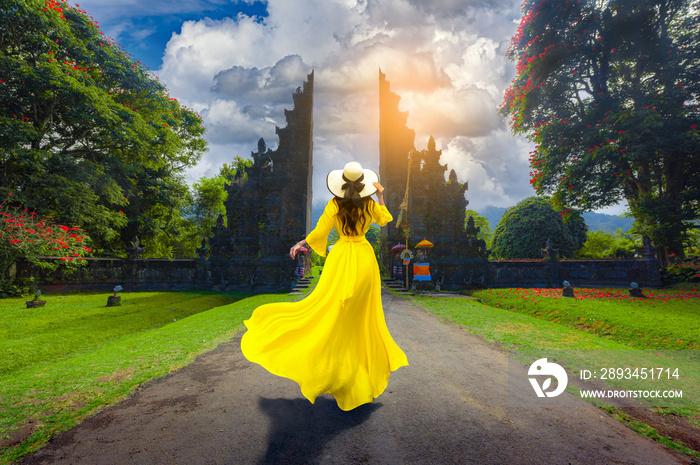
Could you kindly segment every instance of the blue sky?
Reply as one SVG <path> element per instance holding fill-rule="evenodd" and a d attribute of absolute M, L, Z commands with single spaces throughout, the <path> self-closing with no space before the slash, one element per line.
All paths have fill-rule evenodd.
<path fill-rule="evenodd" d="M 249 2 L 203 1 L 178 4 L 156 0 L 144 1 L 148 8 L 122 3 L 111 7 L 103 1 L 84 1 L 77 4 L 94 17 L 104 31 L 122 45 L 139 60 L 154 70 L 161 67 L 164 50 L 173 33 L 179 33 L 183 23 L 187 21 L 198 21 L 207 18 L 211 20 L 221 20 L 225 18 L 234 18 L 241 14 L 256 18 L 261 22 L 267 15 L 267 2 Z"/>
<path fill-rule="evenodd" d="M 530 186 L 528 157 L 533 144 L 512 135 L 504 119 L 497 112 L 505 90 L 515 75 L 515 66 L 504 57 L 521 17 L 521 0 L 269 0 L 265 1 L 191 0 L 183 3 L 158 0 L 84 0 L 78 4 L 110 35 L 138 60 L 149 66 L 174 97 L 203 116 L 209 150 L 187 174 L 190 181 L 217 174 L 219 167 L 238 156 L 249 157 L 261 136 L 273 150 L 278 144 L 274 126 L 285 127 L 284 108 L 292 108 L 292 93 L 314 69 L 314 204 L 325 204 L 329 195 L 324 184 L 325 174 L 353 160 L 378 171 L 378 71 L 380 67 L 401 99 L 400 109 L 409 112 L 408 127 L 416 131 L 415 149 L 424 149 L 431 134 L 442 151 L 441 162 L 454 169 L 460 181 L 469 183 L 467 198 L 475 211 L 487 206 L 508 207 L 535 193 Z M 384 186 L 401 190 L 406 186 Z"/>

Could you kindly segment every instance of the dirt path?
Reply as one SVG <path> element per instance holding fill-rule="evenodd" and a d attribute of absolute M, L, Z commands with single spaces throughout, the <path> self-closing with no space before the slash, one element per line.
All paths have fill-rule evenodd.
<path fill-rule="evenodd" d="M 389 330 L 408 356 L 410 365 L 392 373 L 387 391 L 372 403 L 348 412 L 340 411 L 331 396 L 320 396 L 314 406 L 302 397 L 295 382 L 273 376 L 257 365 L 250 364 L 240 353 L 240 336 L 197 359 L 193 364 L 171 375 L 146 384 L 126 400 L 91 417 L 77 427 L 55 437 L 49 445 L 20 462 L 30 464 L 342 464 L 689 464 L 693 460 L 640 436 L 592 406 L 565 393 L 576 406 L 563 408 L 510 408 L 507 400 L 508 357 L 489 344 L 455 327 L 446 325 L 406 299 L 384 292 L 383 299 Z M 522 374 L 522 390 L 531 390 L 524 365 L 515 366 Z"/>

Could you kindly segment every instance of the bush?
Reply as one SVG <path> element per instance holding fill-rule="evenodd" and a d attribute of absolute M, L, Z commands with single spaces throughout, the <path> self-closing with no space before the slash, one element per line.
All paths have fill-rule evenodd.
<path fill-rule="evenodd" d="M 674 264 L 662 270 L 662 278 L 665 285 L 667 285 L 684 282 L 688 282 L 695 283 L 700 282 L 700 256 L 689 256 L 680 263 Z"/>
<path fill-rule="evenodd" d="M 577 223 L 570 226 L 565 225 L 559 212 L 555 211 L 549 199 L 538 197 L 530 197 L 509 208 L 499 222 L 494 232 L 492 251 L 496 257 L 504 259 L 529 258 L 541 258 L 547 239 L 551 240 L 552 247 L 559 250 L 560 257 L 571 257 L 581 245 L 581 231 L 587 231 L 587 226 L 580 215 L 573 216 L 571 222 Z"/>

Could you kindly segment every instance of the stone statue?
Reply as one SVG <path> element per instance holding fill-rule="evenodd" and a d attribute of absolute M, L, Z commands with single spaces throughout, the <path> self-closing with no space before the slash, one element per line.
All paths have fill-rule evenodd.
<path fill-rule="evenodd" d="M 552 247 L 552 243 L 549 237 L 546 242 L 545 247 L 542 251 L 542 256 L 544 259 L 555 260 L 559 257 L 558 256 L 559 250 Z"/>
<path fill-rule="evenodd" d="M 131 247 L 126 247 L 125 250 L 128 259 L 140 259 L 144 252 L 144 247 L 140 247 L 140 239 L 136 235 L 134 242 L 132 240 Z"/>

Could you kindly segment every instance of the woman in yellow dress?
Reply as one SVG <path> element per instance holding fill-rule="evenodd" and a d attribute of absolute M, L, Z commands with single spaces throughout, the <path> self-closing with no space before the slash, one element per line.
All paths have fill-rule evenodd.
<path fill-rule="evenodd" d="M 334 226 L 340 237 L 329 252 L 320 278 L 313 292 L 301 301 L 269 304 L 258 307 L 245 323 L 247 330 L 241 341 L 242 352 L 249 361 L 259 364 L 272 373 L 296 381 L 300 386 L 302 394 L 313 403 L 318 395 L 326 393 L 333 395 L 342 410 L 351 410 L 360 405 L 371 402 L 386 389 L 390 372 L 408 364 L 406 356 L 392 338 L 387 328 L 382 307 L 379 268 L 371 245 L 364 236 L 372 223 L 383 226 L 393 219 L 383 201 L 383 190 L 374 171 L 362 168 L 358 162 L 350 162 L 341 170 L 331 171 L 327 177 L 327 185 L 334 197 L 328 203 L 314 230 L 289 250 L 292 260 L 300 249 L 308 244 L 320 256 L 326 256 L 327 237 Z M 378 203 L 370 198 L 376 191 Z"/>

